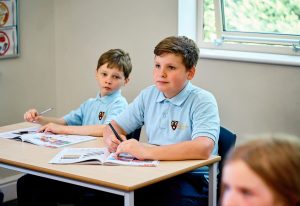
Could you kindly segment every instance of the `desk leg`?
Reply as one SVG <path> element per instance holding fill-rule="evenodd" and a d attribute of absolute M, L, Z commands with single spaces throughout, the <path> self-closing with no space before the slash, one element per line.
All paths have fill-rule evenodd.
<path fill-rule="evenodd" d="M 217 189 L 217 168 L 218 164 L 216 161 L 215 163 L 209 166 L 209 206 L 215 206 L 217 205 L 216 201 Z"/>
<path fill-rule="evenodd" d="M 126 192 L 124 196 L 124 206 L 134 206 L 134 191 L 130 191 L 132 192 Z"/>

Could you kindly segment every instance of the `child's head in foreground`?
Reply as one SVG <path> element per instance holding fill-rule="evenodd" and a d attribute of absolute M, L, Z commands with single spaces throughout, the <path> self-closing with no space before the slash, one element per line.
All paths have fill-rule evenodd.
<path fill-rule="evenodd" d="M 225 162 L 222 180 L 222 206 L 239 205 L 272 206 L 300 206 L 300 138 L 283 135 L 275 135 L 273 136 L 261 137 L 239 146 L 232 150 Z"/>

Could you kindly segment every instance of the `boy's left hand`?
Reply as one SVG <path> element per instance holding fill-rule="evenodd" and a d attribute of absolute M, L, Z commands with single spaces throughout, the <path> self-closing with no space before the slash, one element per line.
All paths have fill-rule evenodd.
<path fill-rule="evenodd" d="M 118 155 L 121 153 L 128 153 L 135 157 L 136 158 L 140 160 L 148 159 L 147 158 L 147 154 L 149 151 L 149 146 L 144 145 L 140 143 L 137 140 L 133 139 L 129 139 L 131 140 L 127 140 L 120 143 L 117 148 L 116 153 Z"/>
<path fill-rule="evenodd" d="M 65 131 L 65 127 L 66 127 L 65 125 L 61 125 L 53 123 L 48 123 L 50 124 L 47 124 L 41 127 L 38 132 L 45 132 L 43 133 L 50 132 L 56 134 L 68 134 Z"/>

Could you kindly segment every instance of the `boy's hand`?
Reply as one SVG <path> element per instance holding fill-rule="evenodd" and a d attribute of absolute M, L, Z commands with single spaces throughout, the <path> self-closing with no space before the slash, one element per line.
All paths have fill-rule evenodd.
<path fill-rule="evenodd" d="M 37 110 L 35 109 L 31 109 L 29 110 L 26 112 L 25 112 L 24 116 L 24 120 L 30 122 L 38 122 L 40 118 L 40 117 Z"/>
<path fill-rule="evenodd" d="M 147 155 L 149 151 L 150 147 L 142 144 L 138 142 L 138 141 L 134 139 L 129 139 L 131 140 L 124 141 L 118 145 L 116 152 L 117 156 L 118 155 L 121 153 L 128 153 L 140 160 L 142 160 L 147 159 L 148 155 Z"/>
<path fill-rule="evenodd" d="M 114 134 L 112 134 L 108 136 L 104 136 L 104 142 L 108 148 L 109 152 L 116 152 L 117 150 L 118 145 L 121 143 L 116 137 Z M 126 137 L 124 135 L 120 135 L 123 140 L 126 140 Z"/>
<path fill-rule="evenodd" d="M 40 128 L 38 132 L 50 132 L 56 134 L 68 134 L 67 130 L 66 132 L 66 127 L 65 125 L 61 125 L 53 123 L 49 123 L 45 125 Z"/>

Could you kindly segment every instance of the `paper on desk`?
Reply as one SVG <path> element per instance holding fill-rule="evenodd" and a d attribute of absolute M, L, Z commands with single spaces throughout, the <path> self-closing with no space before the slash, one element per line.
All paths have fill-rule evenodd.
<path fill-rule="evenodd" d="M 26 131 L 29 133 L 33 133 L 37 132 L 40 127 L 41 126 L 34 126 L 32 127 L 24 128 L 11 131 L 5 132 L 0 133 L 0 138 L 2 138 L 11 139 L 16 138 L 20 136 L 20 134 L 18 134 L 19 132 Z"/>

